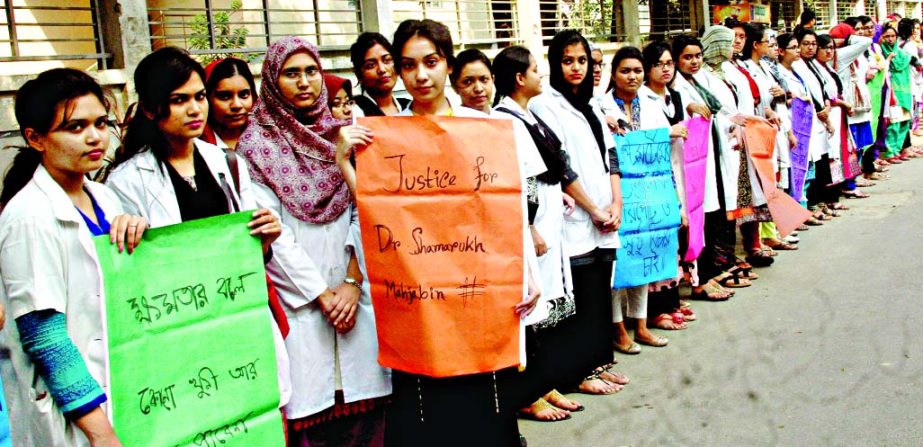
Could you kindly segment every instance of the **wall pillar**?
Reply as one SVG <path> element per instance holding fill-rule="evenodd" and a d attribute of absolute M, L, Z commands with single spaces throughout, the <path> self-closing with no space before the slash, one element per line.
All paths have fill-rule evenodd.
<path fill-rule="evenodd" d="M 638 2 L 634 0 L 622 0 L 622 10 L 623 28 L 624 32 L 628 37 L 627 42 L 635 46 L 640 46 L 641 42 L 640 20 Z"/>

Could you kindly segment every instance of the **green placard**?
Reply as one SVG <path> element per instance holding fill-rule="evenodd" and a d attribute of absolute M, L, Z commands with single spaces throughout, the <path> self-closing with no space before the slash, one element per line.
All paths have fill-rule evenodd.
<path fill-rule="evenodd" d="M 95 239 L 105 284 L 112 415 L 116 432 L 125 446 L 274 446 L 284 445 L 281 416 L 278 410 L 279 388 L 263 261 L 259 239 L 250 235 L 246 225 L 252 213 L 244 212 L 148 230 L 134 254 L 118 253 L 106 235 Z"/>

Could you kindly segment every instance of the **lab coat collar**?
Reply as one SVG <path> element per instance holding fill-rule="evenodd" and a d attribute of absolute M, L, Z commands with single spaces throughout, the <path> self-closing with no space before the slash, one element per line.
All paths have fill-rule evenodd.
<path fill-rule="evenodd" d="M 52 178 L 50 174 L 43 165 L 39 165 L 34 174 L 32 179 L 44 195 L 48 197 L 55 216 L 59 220 L 80 223 L 82 219 L 77 210 L 74 204 L 60 185 Z M 91 182 L 87 181 L 85 185 L 89 186 Z M 93 191 L 92 188 L 88 188 L 92 195 Z"/>

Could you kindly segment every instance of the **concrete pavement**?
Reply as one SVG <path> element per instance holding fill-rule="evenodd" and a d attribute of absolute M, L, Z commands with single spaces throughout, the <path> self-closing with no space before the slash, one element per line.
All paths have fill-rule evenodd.
<path fill-rule="evenodd" d="M 917 159 L 892 168 L 890 179 L 866 190 L 872 198 L 843 201 L 853 208 L 829 223 L 802 233 L 799 251 L 781 252 L 772 268 L 755 269 L 762 277 L 727 302 L 691 301 L 699 318 L 686 331 L 656 331 L 671 338 L 669 346 L 662 348 L 645 347 L 639 356 L 618 355 L 617 369 L 629 375 L 633 382 L 615 396 L 569 395 L 588 407 L 565 422 L 547 423 L 520 421 L 521 432 L 527 437 L 530 447 L 695 445 L 713 446 L 923 446 L 923 226 L 923 159 Z"/>

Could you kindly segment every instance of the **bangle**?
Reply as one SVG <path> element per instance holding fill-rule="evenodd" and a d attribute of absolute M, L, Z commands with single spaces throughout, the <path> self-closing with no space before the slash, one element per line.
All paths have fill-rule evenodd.
<path fill-rule="evenodd" d="M 363 290 L 361 284 L 355 279 L 351 277 L 348 276 L 343 279 L 343 283 L 351 285 L 357 288 L 360 292 Z"/>

